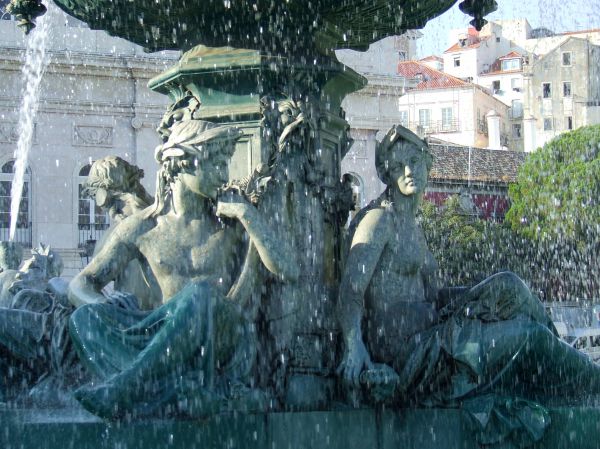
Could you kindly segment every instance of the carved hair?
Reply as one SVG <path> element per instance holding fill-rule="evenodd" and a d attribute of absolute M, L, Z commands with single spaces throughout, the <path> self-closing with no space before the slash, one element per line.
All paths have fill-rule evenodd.
<path fill-rule="evenodd" d="M 375 163 L 378 175 L 382 182 L 389 186 L 393 181 L 390 177 L 391 170 L 402 165 L 398 156 L 412 146 L 422 151 L 422 155 L 427 165 L 427 170 L 430 171 L 433 161 L 433 157 L 429 151 L 429 147 L 426 141 L 420 138 L 410 130 L 400 125 L 394 125 L 388 132 L 381 142 L 377 143 L 376 148 Z"/>
<path fill-rule="evenodd" d="M 91 167 L 89 175 L 84 187 L 84 193 L 90 196 L 94 196 L 99 189 L 104 189 L 107 191 L 115 193 L 132 193 L 147 204 L 151 202 L 152 200 L 139 180 L 145 175 L 143 170 L 119 157 L 115 156 L 108 156 L 94 162 Z"/>
<path fill-rule="evenodd" d="M 243 131 L 237 127 L 227 126 L 219 126 L 213 123 L 201 120 L 183 120 L 174 124 L 171 129 L 171 133 L 167 141 L 156 148 L 155 159 L 162 165 L 157 174 L 156 192 L 154 204 L 150 209 L 149 216 L 155 216 L 161 214 L 165 207 L 167 199 L 171 192 L 171 186 L 181 173 L 193 172 L 196 166 L 216 154 L 225 152 L 228 156 L 232 156 L 235 150 L 235 142 L 243 135 Z"/>

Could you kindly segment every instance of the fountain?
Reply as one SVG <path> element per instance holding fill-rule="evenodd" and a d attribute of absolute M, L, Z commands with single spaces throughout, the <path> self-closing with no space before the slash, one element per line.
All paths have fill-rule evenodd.
<path fill-rule="evenodd" d="M 366 227 L 353 235 L 366 239 L 354 244 L 347 263 L 344 225 L 353 202 L 347 183 L 341 183 L 340 163 L 351 143 L 341 103 L 345 95 L 364 86 L 365 79 L 335 60 L 335 48 L 365 49 L 373 41 L 417 27 L 449 8 L 456 0 L 375 2 L 318 0 L 314 2 L 202 1 L 54 0 L 59 7 L 93 27 L 142 45 L 149 50 L 178 49 L 185 51 L 177 64 L 150 82 L 151 89 L 168 95 L 172 102 L 158 129 L 163 143 L 156 149 L 158 179 L 154 205 L 125 219 L 103 245 L 103 249 L 70 285 L 69 299 L 77 308 L 69 319 L 69 337 L 92 378 L 81 379 L 74 396 L 93 416 L 78 407 L 49 412 L 34 406 L 0 410 L 5 429 L 0 439 L 5 446 L 57 448 L 68 434 L 70 444 L 85 447 L 224 447 L 319 447 L 323 446 L 422 447 L 472 447 L 495 444 L 547 447 L 585 447 L 585 432 L 596 428 L 598 411 L 572 395 L 555 407 L 525 399 L 510 389 L 501 397 L 489 394 L 497 379 L 466 378 L 464 370 L 441 370 L 439 365 L 461 366 L 461 356 L 476 365 L 471 348 L 479 343 L 475 332 L 462 340 L 464 353 L 443 359 L 443 343 L 434 344 L 436 328 L 447 334 L 455 321 L 473 317 L 519 331 L 518 348 L 498 345 L 499 359 L 530 355 L 529 361 L 549 362 L 544 356 L 557 353 L 584 366 L 565 380 L 586 382 L 597 392 L 598 369 L 581 362 L 576 353 L 555 351 L 562 349 L 530 292 L 510 274 L 496 277 L 481 289 L 442 290 L 439 319 L 427 310 L 408 311 L 403 326 L 413 326 L 401 346 L 378 335 L 378 325 L 359 336 L 364 291 L 356 290 L 354 278 L 369 283 L 389 272 L 373 273 L 383 251 L 372 250 L 372 235 L 406 243 L 419 255 L 427 252 L 410 222 L 411 235 Z M 138 261 L 148 282 L 161 291 L 161 297 L 144 305 L 128 294 L 102 295 L 100 288 L 119 277 L 132 259 Z M 381 143 L 392 156 L 380 158 L 382 180 L 393 190 L 392 167 L 411 165 L 393 150 L 413 145 L 422 157 L 426 144 L 397 127 Z M 28 31 L 43 8 L 38 0 L 13 0 L 13 10 Z M 461 4 L 479 28 L 496 2 L 467 0 Z M 510 295 L 509 313 L 496 313 L 499 303 L 474 301 L 491 290 Z M 377 299 L 403 291 L 404 280 L 392 273 L 388 287 L 379 279 Z M 370 304 L 363 313 L 382 319 L 382 328 L 393 329 L 386 316 Z M 480 371 L 482 376 L 526 373 L 508 362 L 509 371 Z M 381 199 L 381 208 L 391 210 L 396 202 L 392 196 Z M 527 315 L 526 327 L 514 324 L 519 314 Z M 227 166 L 244 178 L 229 180 Z M 409 360 L 412 373 L 394 365 Z M 441 394 L 425 395 L 421 380 L 427 388 Z M 555 382 L 548 389 L 561 391 Z M 416 269 L 426 271 L 421 260 Z"/>
<path fill-rule="evenodd" d="M 34 127 L 34 120 L 37 112 L 40 83 L 45 69 L 49 62 L 45 50 L 49 29 L 49 17 L 41 17 L 40 26 L 33 32 L 28 40 L 25 55 L 25 62 L 22 69 L 25 82 L 22 103 L 20 107 L 19 124 L 19 136 L 17 145 L 14 175 L 11 191 L 10 223 L 9 240 L 14 241 L 23 187 L 23 182 L 27 164 L 28 155 L 32 142 Z"/>

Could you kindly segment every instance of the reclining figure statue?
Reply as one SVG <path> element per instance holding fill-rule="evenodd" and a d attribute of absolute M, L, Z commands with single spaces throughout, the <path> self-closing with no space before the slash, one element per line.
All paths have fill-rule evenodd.
<path fill-rule="evenodd" d="M 265 406 L 265 397 L 246 380 L 255 358 L 254 325 L 245 318 L 243 305 L 232 300 L 228 295 L 240 270 L 244 252 L 240 250 L 248 236 L 266 269 L 290 282 L 298 276 L 297 267 L 284 239 L 278 237 L 266 219 L 238 193 L 228 190 L 219 195 L 219 189 L 228 181 L 228 162 L 242 133 L 239 129 L 198 120 L 184 120 L 174 124 L 166 142 L 157 148 L 156 158 L 160 165 L 154 204 L 145 210 L 126 218 L 115 228 L 92 261 L 70 284 L 69 299 L 78 308 L 71 317 L 70 334 L 82 361 L 95 376 L 95 381 L 75 391 L 76 398 L 91 412 L 107 418 L 158 413 L 171 413 L 201 416 L 219 411 L 224 407 L 259 409 Z M 116 277 L 134 259 L 151 271 L 158 283 L 162 294 L 162 304 L 153 310 L 141 311 L 135 307 L 135 301 L 123 301 L 120 305 L 110 304 L 100 290 Z"/>
<path fill-rule="evenodd" d="M 395 125 L 376 148 L 376 166 L 379 177 L 388 186 L 381 196 L 358 213 L 350 227 L 351 244 L 340 286 L 338 311 L 345 345 L 344 355 L 338 371 L 347 385 L 364 388 L 372 399 L 399 405 L 464 406 L 473 410 L 491 403 L 498 413 L 502 395 L 542 401 L 548 398 L 572 398 L 600 392 L 600 366 L 559 339 L 556 331 L 542 304 L 514 273 L 504 272 L 490 277 L 472 288 L 440 289 L 437 277 L 437 264 L 429 250 L 416 218 L 417 209 L 427 183 L 427 177 L 432 161 L 426 142 L 404 127 Z M 542 407 L 530 403 L 531 416 L 537 416 L 544 426 L 549 422 Z"/>

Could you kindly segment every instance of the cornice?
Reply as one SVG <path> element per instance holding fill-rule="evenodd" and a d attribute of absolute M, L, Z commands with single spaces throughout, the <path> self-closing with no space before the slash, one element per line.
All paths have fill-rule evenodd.
<path fill-rule="evenodd" d="M 107 102 L 95 102 L 71 100 L 68 102 L 55 99 L 44 99 L 40 102 L 38 113 L 49 113 L 47 114 L 59 113 L 63 115 L 69 115 L 112 116 L 116 115 L 126 117 L 145 116 L 143 117 L 160 119 L 163 115 L 165 110 L 165 105 L 130 103 L 115 104 Z M 0 96 L 0 110 L 17 111 L 20 106 L 20 97 L 10 96 L 12 97 Z"/>
<path fill-rule="evenodd" d="M 48 52 L 51 59 L 46 74 L 69 74 L 86 75 L 107 78 L 121 78 L 128 79 L 133 78 L 147 80 L 161 73 L 176 62 L 177 58 L 152 58 L 135 55 L 112 55 L 66 51 Z M 0 56 L 0 70 L 7 71 L 20 72 L 23 59 L 23 49 L 3 47 Z"/>

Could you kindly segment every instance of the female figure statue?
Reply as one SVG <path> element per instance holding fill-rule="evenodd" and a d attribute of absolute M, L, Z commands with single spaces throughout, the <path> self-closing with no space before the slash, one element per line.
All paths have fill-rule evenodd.
<path fill-rule="evenodd" d="M 383 194 L 358 214 L 351 228 L 351 244 L 340 288 L 339 312 L 345 347 L 339 372 L 349 384 L 376 384 L 384 378 L 396 380 L 395 400 L 432 405 L 453 404 L 482 393 L 507 393 L 532 398 L 573 395 L 600 391 L 600 368 L 583 355 L 559 340 L 542 304 L 516 275 L 506 272 L 495 275 L 449 300 L 449 296 L 441 294 L 436 277 L 437 264 L 429 250 L 415 216 L 419 202 L 425 190 L 432 159 L 426 143 L 406 128 L 394 126 L 377 147 L 376 160 L 378 175 L 387 186 Z M 376 373 L 390 373 L 391 366 L 396 374 L 380 376 Z"/>
<path fill-rule="evenodd" d="M 108 156 L 94 162 L 84 186 L 84 193 L 88 196 L 94 198 L 96 205 L 109 214 L 111 221 L 111 227 L 95 245 L 93 255 L 98 254 L 116 226 L 127 217 L 143 210 L 152 204 L 153 200 L 141 183 L 144 174 L 143 170 L 116 156 Z M 114 280 L 114 290 L 130 293 L 139 301 L 140 309 L 149 310 L 161 305 L 161 293 L 156 280 L 150 270 L 146 269 L 136 260 L 132 260 L 124 270 Z"/>
<path fill-rule="evenodd" d="M 261 261 L 270 271 L 287 280 L 296 279 L 297 269 L 284 238 L 278 238 L 264 218 L 240 195 L 228 192 L 218 198 L 218 190 L 228 179 L 228 162 L 234 151 L 234 143 L 242 134 L 241 130 L 197 120 L 186 120 L 174 124 L 167 142 L 157 148 L 156 158 L 161 164 L 157 180 L 157 191 L 154 204 L 144 211 L 127 218 L 116 227 L 98 255 L 70 284 L 69 300 L 78 307 L 71 317 L 71 336 L 83 362 L 100 379 L 99 383 L 77 389 L 75 396 L 87 409 L 101 416 L 113 417 L 131 413 L 151 413 L 169 404 L 169 409 L 195 415 L 203 415 L 217 411 L 227 399 L 238 400 L 241 406 L 260 406 L 258 396 L 242 386 L 254 358 L 251 324 L 245 319 L 243 307 L 227 298 L 239 271 L 245 236 L 253 243 Z M 116 277 L 133 258 L 148 267 L 160 286 L 164 304 L 154 310 L 145 312 L 107 303 L 100 289 Z"/>

